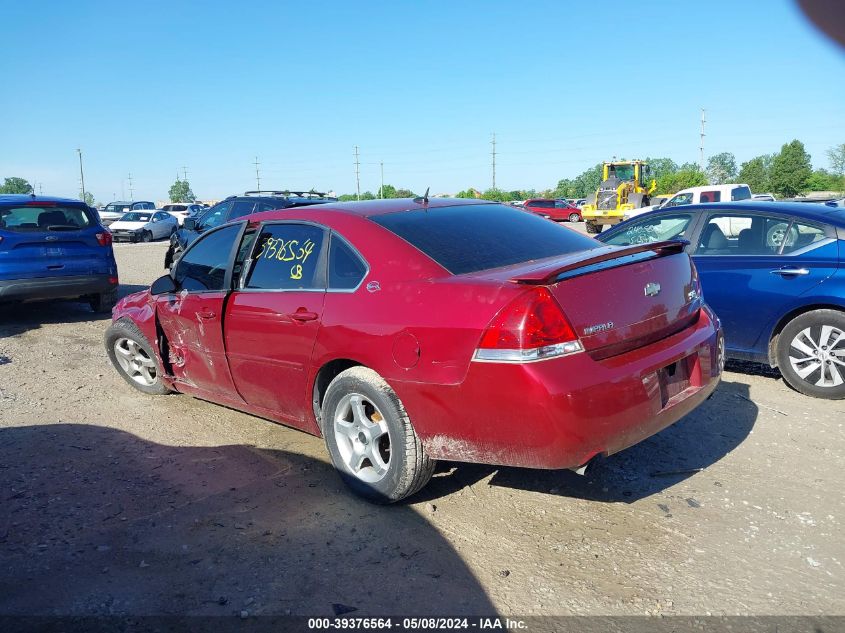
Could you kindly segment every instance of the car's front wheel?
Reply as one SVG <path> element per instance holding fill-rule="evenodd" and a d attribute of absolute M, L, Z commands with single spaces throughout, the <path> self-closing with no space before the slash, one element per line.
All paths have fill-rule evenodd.
<path fill-rule="evenodd" d="M 436 462 L 428 457 L 400 400 L 389 386 L 376 372 L 364 367 L 354 367 L 339 374 L 328 386 L 323 402 L 321 416 L 322 430 L 332 462 L 343 480 L 353 492 L 372 501 L 387 504 L 401 500 L 419 491 L 431 478 Z"/>
<path fill-rule="evenodd" d="M 601 230 L 601 226 L 593 222 L 587 221 L 586 224 L 586 230 L 588 234 L 598 234 Z"/>
<path fill-rule="evenodd" d="M 143 242 L 147 243 L 152 241 L 153 237 L 151 232 L 149 231 L 144 231 L 141 238 Z"/>
<path fill-rule="evenodd" d="M 135 324 L 127 320 L 121 320 L 111 325 L 106 331 L 105 338 L 106 351 L 113 365 L 120 375 L 131 385 L 142 392 L 153 395 L 163 395 L 171 391 L 163 385 L 161 378 L 163 373 L 152 346 Z"/>
<path fill-rule="evenodd" d="M 777 345 L 777 358 L 778 366 L 785 381 L 797 391 L 810 396 L 828 399 L 845 399 L 845 312 L 835 310 L 823 309 L 805 313 L 795 318 L 786 325 L 779 335 Z"/>

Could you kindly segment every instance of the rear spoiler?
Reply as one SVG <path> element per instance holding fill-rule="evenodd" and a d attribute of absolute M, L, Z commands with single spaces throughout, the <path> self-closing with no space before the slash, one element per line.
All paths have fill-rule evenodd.
<path fill-rule="evenodd" d="M 669 240 L 660 242 L 622 247 L 609 246 L 598 249 L 596 254 L 586 258 L 578 257 L 570 257 L 542 264 L 533 269 L 522 271 L 510 279 L 510 281 L 523 284 L 541 284 L 554 283 L 561 280 L 560 276 L 569 277 L 592 272 L 614 266 L 595 266 L 603 263 L 626 259 L 630 261 L 619 261 L 618 266 L 655 257 L 662 257 L 682 253 L 690 241 L 684 240 Z M 644 257 L 631 257 L 647 253 L 652 255 Z"/>

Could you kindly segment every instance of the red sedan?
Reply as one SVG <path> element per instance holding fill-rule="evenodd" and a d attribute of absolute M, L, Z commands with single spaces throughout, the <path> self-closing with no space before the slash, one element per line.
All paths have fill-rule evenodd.
<path fill-rule="evenodd" d="M 580 467 L 599 454 L 615 453 L 665 428 L 703 402 L 717 386 L 724 361 L 719 322 L 702 300 L 696 271 L 679 241 L 624 247 L 605 246 L 585 236 L 509 206 L 484 201 L 415 199 L 324 205 L 256 214 L 207 232 L 185 251 L 170 273 L 118 303 L 105 339 L 110 361 L 131 385 L 150 395 L 178 391 L 324 436 L 333 463 L 352 490 L 375 501 L 393 502 L 413 494 L 427 483 L 438 459 L 551 469 Z"/>
<path fill-rule="evenodd" d="M 564 200 L 556 199 L 529 199 L 524 202 L 523 209 L 559 222 L 563 221 L 576 222 L 582 221 L 581 210 L 577 207 Z"/>

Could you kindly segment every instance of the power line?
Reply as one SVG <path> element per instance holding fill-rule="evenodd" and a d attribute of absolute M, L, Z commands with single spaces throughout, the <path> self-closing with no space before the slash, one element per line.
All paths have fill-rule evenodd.
<path fill-rule="evenodd" d="M 356 144 L 354 147 L 355 164 L 356 182 L 356 196 L 357 200 L 360 200 L 360 167 L 359 152 L 359 148 Z"/>
<path fill-rule="evenodd" d="M 258 160 L 258 159 L 257 155 L 254 162 L 256 175 L 257 186 L 257 190 L 261 192 L 260 181 L 260 175 L 259 168 L 260 164 Z"/>

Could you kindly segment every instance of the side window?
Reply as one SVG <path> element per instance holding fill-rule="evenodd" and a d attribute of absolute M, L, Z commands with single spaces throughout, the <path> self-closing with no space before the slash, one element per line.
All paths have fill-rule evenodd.
<path fill-rule="evenodd" d="M 784 236 L 782 254 L 789 254 L 802 249 L 826 238 L 825 232 L 823 228 L 816 226 L 794 221 Z"/>
<path fill-rule="evenodd" d="M 275 209 L 284 208 L 284 205 L 280 203 L 279 204 L 275 204 L 264 202 L 260 202 L 258 206 L 258 212 L 270 211 Z"/>
<path fill-rule="evenodd" d="M 154 216 L 155 220 L 159 221 L 167 219 L 170 215 L 166 212 L 157 212 Z"/>
<path fill-rule="evenodd" d="M 564 208 L 568 208 L 568 206 L 565 202 L 559 201 L 555 201 L 554 203 L 554 207 L 559 209 Z"/>
<path fill-rule="evenodd" d="M 255 210 L 256 206 L 256 202 L 253 200 L 235 200 L 228 217 L 233 219 L 252 214 Z"/>
<path fill-rule="evenodd" d="M 210 208 L 202 217 L 200 224 L 200 228 L 205 229 L 209 229 L 224 223 L 227 217 L 228 211 L 231 209 L 232 201 L 224 201 Z"/>
<path fill-rule="evenodd" d="M 685 193 L 683 194 L 679 194 L 670 199 L 663 207 L 673 207 L 678 206 L 687 205 L 692 203 L 693 193 Z"/>
<path fill-rule="evenodd" d="M 608 244 L 623 246 L 675 239 L 683 239 L 693 216 L 689 214 L 674 214 L 650 218 L 632 222 L 630 226 L 626 229 L 608 239 L 603 241 Z"/>
<path fill-rule="evenodd" d="M 708 203 L 719 202 L 721 199 L 721 192 L 717 190 L 713 191 L 702 191 L 700 194 L 700 203 Z"/>
<path fill-rule="evenodd" d="M 346 290 L 356 288 L 361 282 L 367 270 L 366 265 L 344 240 L 333 234 L 331 241 L 329 255 L 329 289 Z"/>
<path fill-rule="evenodd" d="M 749 187 L 745 186 L 734 188 L 731 192 L 731 200 L 734 201 L 742 200 L 746 200 L 751 198 L 751 193 Z"/>
<path fill-rule="evenodd" d="M 184 253 L 176 267 L 174 278 L 179 288 L 192 292 L 200 292 L 225 290 L 225 280 L 233 245 L 240 232 L 242 225 L 238 224 L 225 227 L 204 236 L 198 240 Z"/>
<path fill-rule="evenodd" d="M 764 256 L 779 255 L 783 246 L 785 252 L 802 248 L 816 240 L 824 238 L 824 230 L 804 224 L 799 230 L 799 224 L 793 223 L 788 219 L 747 214 L 712 215 L 703 229 L 696 254 L 701 255 L 731 255 Z"/>
<path fill-rule="evenodd" d="M 325 277 L 321 257 L 325 233 L 322 228 L 311 225 L 288 223 L 266 225 L 262 227 L 253 256 L 252 266 L 244 289 L 287 290 L 325 289 Z"/>

